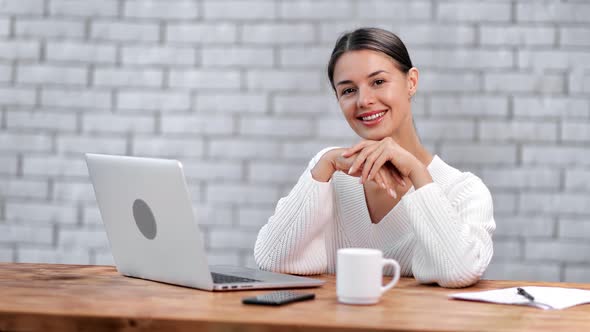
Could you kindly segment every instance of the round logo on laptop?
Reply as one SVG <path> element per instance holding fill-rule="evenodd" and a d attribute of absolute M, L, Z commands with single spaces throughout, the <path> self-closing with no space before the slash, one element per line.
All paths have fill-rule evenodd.
<path fill-rule="evenodd" d="M 154 239 L 156 235 L 157 231 L 157 227 L 154 216 L 151 210 L 146 202 L 140 199 L 136 199 L 133 204 L 133 215 L 137 226 L 142 234 L 148 239 Z"/>

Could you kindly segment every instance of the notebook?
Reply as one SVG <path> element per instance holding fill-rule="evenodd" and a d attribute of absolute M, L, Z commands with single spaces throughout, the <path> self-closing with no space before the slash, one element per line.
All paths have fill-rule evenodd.
<path fill-rule="evenodd" d="M 521 287 L 526 293 L 531 295 L 532 299 L 519 294 L 518 287 L 500 289 L 477 292 L 466 292 L 452 294 L 448 296 L 453 299 L 507 304 L 531 306 L 547 310 L 549 309 L 558 310 L 586 303 L 590 303 L 590 290 L 571 288 L 533 286 L 532 286 Z"/>

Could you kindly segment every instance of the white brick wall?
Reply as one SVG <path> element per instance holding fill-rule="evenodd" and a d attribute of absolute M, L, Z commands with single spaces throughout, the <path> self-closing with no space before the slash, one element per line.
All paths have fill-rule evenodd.
<path fill-rule="evenodd" d="M 73 41 L 48 41 L 46 45 L 46 58 L 50 61 L 59 61 L 91 63 L 114 63 L 116 56 L 116 47 L 113 45 L 101 43 L 96 43 Z"/>
<path fill-rule="evenodd" d="M 549 94 L 554 93 L 556 94 L 565 92 L 565 79 L 563 75 L 555 74 L 539 74 L 537 75 L 525 73 L 493 73 L 492 72 L 484 74 L 484 90 L 489 92 L 506 93 L 510 92 L 515 93 L 544 93 Z"/>
<path fill-rule="evenodd" d="M 227 90 L 234 90 L 239 89 L 241 84 L 240 79 L 240 73 L 236 70 L 225 70 L 213 71 L 209 70 L 205 71 L 201 70 L 174 70 L 170 72 L 168 85 L 175 88 L 198 89 L 202 89 L 206 90 L 210 89 Z"/>
<path fill-rule="evenodd" d="M 561 182 L 561 175 L 558 170 L 549 168 L 523 167 L 499 167 L 495 168 L 483 168 L 480 175 L 488 181 L 487 185 L 491 188 L 514 189 L 547 189 L 558 190 Z"/>
<path fill-rule="evenodd" d="M 500 1 L 302 0 L 285 1 L 271 0 L 113 0 L 91 1 L 67 0 L 0 0 L 0 257 L 0 261 L 113 264 L 82 153 L 95 152 L 177 158 L 183 162 L 196 214 L 202 226 L 212 263 L 254 265 L 251 251 L 259 228 L 269 219 L 280 196 L 290 190 L 310 159 L 321 148 L 334 145 L 345 146 L 358 141 L 341 114 L 324 71 L 337 36 L 356 27 L 372 25 L 394 30 L 406 42 L 414 64 L 420 69 L 419 92 L 412 104 L 421 141 L 450 164 L 473 172 L 487 183 L 493 196 L 497 226 L 494 257 L 486 278 L 589 282 L 590 191 L 590 4 L 583 1 Z"/>
<path fill-rule="evenodd" d="M 558 50 L 557 51 L 551 50 L 543 50 L 539 51 L 519 51 L 518 62 L 520 67 L 524 69 L 564 69 L 587 68 L 588 60 L 590 57 L 587 53 L 577 50 L 566 51 Z"/>
<path fill-rule="evenodd" d="M 99 67 L 95 69 L 93 79 L 93 85 L 97 86 L 108 87 L 161 87 L 163 84 L 163 71 L 155 69 L 125 69 L 114 67 Z"/>
<path fill-rule="evenodd" d="M 565 173 L 565 187 L 567 190 L 578 191 L 590 191 L 590 171 L 583 169 L 568 169 Z"/>
<path fill-rule="evenodd" d="M 0 262 L 9 262 L 13 261 L 14 253 L 14 249 L 15 248 L 9 247 L 0 246 Z"/>
<path fill-rule="evenodd" d="M 82 38 L 85 33 L 85 29 L 83 20 L 75 19 L 77 20 L 67 19 L 30 19 L 25 18 L 21 19 L 17 19 L 15 23 L 15 35 L 18 37 L 45 38 L 43 37 Z"/>
<path fill-rule="evenodd" d="M 11 175 L 15 175 L 16 174 L 17 166 L 17 157 L 16 155 L 14 156 L 0 156 L 0 173 L 5 174 Z"/>
<path fill-rule="evenodd" d="M 59 17 L 63 16 L 84 17 L 113 17 L 118 15 L 118 0 L 104 0 L 99 3 L 95 2 L 88 2 L 76 0 L 53 0 L 49 2 L 49 11 L 50 15 Z"/>
<path fill-rule="evenodd" d="M 60 66 L 38 65 L 22 65 L 17 68 L 16 79 L 17 83 L 22 83 L 23 85 L 32 84 L 38 84 L 51 85 L 55 84 L 62 85 L 86 85 L 88 76 L 86 68 L 83 66 Z"/>
<path fill-rule="evenodd" d="M 6 127 L 10 129 L 35 130 L 54 130 L 64 132 L 73 132 L 77 129 L 76 115 L 69 113 L 65 114 L 61 113 L 56 113 L 49 111 L 41 111 L 37 110 L 32 111 L 18 110 L 6 111 Z"/>
<path fill-rule="evenodd" d="M 590 103 L 588 99 L 573 98 L 565 97 L 551 97 L 515 97 L 513 103 L 514 117 L 531 118 L 554 119 L 564 118 L 569 119 L 590 119 Z"/>
<path fill-rule="evenodd" d="M 35 178 L 42 177 L 48 178 L 57 177 L 87 177 L 88 175 L 87 168 L 82 156 L 78 155 L 72 158 L 68 158 L 63 156 L 38 156 L 32 155 L 30 156 L 25 156 L 22 160 L 22 174 L 27 177 L 31 176 Z"/>
<path fill-rule="evenodd" d="M 419 0 L 410 2 L 398 1 L 376 0 L 368 0 L 357 6 L 358 16 L 362 19 L 385 19 L 390 21 L 394 12 L 397 18 L 407 21 L 418 20 L 426 20 L 431 18 L 432 8 L 431 2 Z"/>
<path fill-rule="evenodd" d="M 53 244 L 53 230 L 51 226 L 32 225 L 10 224 L 2 224 L 0 227 L 0 243 L 16 243 L 39 244 Z"/>
<path fill-rule="evenodd" d="M 39 58 L 40 50 L 40 43 L 36 41 L 26 40 L 4 40 L 0 42 L 0 59 L 7 60 L 35 60 Z"/>
<path fill-rule="evenodd" d="M 4 18 L 0 19 L 0 36 L 5 36 L 9 35 L 10 31 L 10 20 L 7 18 Z"/>
<path fill-rule="evenodd" d="M 494 259 L 490 265 L 483 278 L 492 279 L 510 279 L 519 280 L 542 281 L 561 281 L 560 272 L 561 270 L 559 264 L 553 262 L 533 263 L 518 261 L 500 260 Z"/>
<path fill-rule="evenodd" d="M 476 33 L 474 28 L 467 24 L 448 24 L 444 23 L 440 24 L 430 22 L 425 24 L 423 23 L 412 24 L 411 26 L 405 25 L 400 25 L 397 28 L 398 34 L 410 49 L 412 53 L 414 46 L 431 45 L 472 45 L 475 43 Z"/>
<path fill-rule="evenodd" d="M 172 110 L 188 110 L 190 107 L 190 96 L 184 93 L 179 92 L 159 91 L 127 90 L 119 92 L 117 96 L 117 108 L 123 110 L 149 111 Z"/>
<path fill-rule="evenodd" d="M 161 66 L 172 65 L 194 65 L 196 61 L 196 53 L 193 48 L 176 46 L 172 47 L 168 46 L 153 46 L 123 46 L 121 52 L 122 52 L 121 61 L 123 64 L 134 65 L 157 65 Z"/>
<path fill-rule="evenodd" d="M 34 105 L 36 102 L 35 90 L 30 88 L 25 89 L 23 88 L 0 87 L 0 102 L 4 105 L 21 105 L 19 106 L 28 105 Z"/>
<path fill-rule="evenodd" d="M 239 133 L 246 137 L 254 136 L 261 137 L 289 137 L 293 138 L 302 137 L 310 137 L 314 128 L 314 122 L 310 119 L 292 118 L 249 117 L 241 117 L 239 124 Z"/>
<path fill-rule="evenodd" d="M 552 217 L 544 216 L 527 215 L 523 216 L 507 216 L 500 214 L 497 220 L 497 229 L 495 235 L 499 237 L 511 237 L 515 238 L 526 234 L 527 237 L 535 238 L 536 237 L 544 237 L 548 238 L 554 236 L 555 226 L 555 222 Z M 494 198 L 495 207 L 497 207 L 501 202 Z M 496 248 L 501 247 L 496 244 Z"/>
<path fill-rule="evenodd" d="M 507 50 L 487 50 L 469 49 L 447 50 L 435 50 L 429 49 L 427 50 L 417 50 L 413 52 L 413 62 L 420 63 L 423 68 L 458 69 L 480 69 L 484 68 L 491 69 L 506 69 L 514 67 L 514 61 L 512 52 Z"/>
<path fill-rule="evenodd" d="M 18 178 L 10 178 L 0 177 L 0 196 L 8 197 L 31 198 L 33 199 L 38 198 L 47 198 L 48 194 L 48 184 L 46 181 L 38 180 L 26 180 Z"/>
<path fill-rule="evenodd" d="M 90 90 L 78 88 L 79 89 L 51 88 L 43 88 L 41 95 L 41 104 L 44 106 L 49 106 L 59 108 L 99 108 L 101 109 L 110 108 L 112 104 L 112 97 L 110 91 L 98 90 Z"/>
<path fill-rule="evenodd" d="M 556 1 L 550 1 L 546 3 L 533 3 L 525 2 L 516 4 L 516 17 L 517 21 L 527 22 L 554 23 L 586 23 L 590 22 L 590 19 L 588 15 L 590 12 L 590 5 L 583 3 L 570 3 L 562 4 Z"/>
<path fill-rule="evenodd" d="M 266 94 L 257 92 L 258 93 L 231 93 L 223 91 L 220 91 L 216 93 L 210 92 L 199 92 L 195 99 L 195 107 L 196 111 L 205 114 L 221 113 L 220 114 L 236 113 L 240 114 L 245 113 L 266 113 L 268 110 L 268 104 Z"/>
<path fill-rule="evenodd" d="M 235 43 L 237 40 L 238 31 L 236 25 L 234 24 L 224 22 L 214 23 L 197 23 L 186 23 L 171 23 L 166 26 L 166 41 L 183 44 L 192 45 L 196 43 L 217 44 L 222 44 Z"/>
<path fill-rule="evenodd" d="M 0 0 L 0 12 L 7 14 L 13 14 L 36 15 L 41 15 L 43 12 L 43 0 L 25 0 L 17 2 L 9 0 Z"/>
<path fill-rule="evenodd" d="M 100 133 L 117 133 L 121 134 L 126 133 L 140 133 L 145 134 L 155 132 L 155 125 L 156 121 L 154 117 L 147 114 L 135 114 L 131 115 L 106 113 L 108 114 L 96 114 L 86 113 L 82 115 L 82 130 L 87 133 L 91 134 Z"/>
<path fill-rule="evenodd" d="M 98 41 L 141 42 L 154 42 L 159 40 L 159 28 L 157 23 L 124 23 L 112 21 L 99 21 L 97 22 L 93 22 L 90 27 L 90 38 Z"/>
<path fill-rule="evenodd" d="M 150 137 L 138 136 L 132 148 L 132 154 L 139 156 L 151 156 L 174 157 L 178 158 L 182 156 L 191 157 L 200 157 L 203 153 L 203 147 L 202 140 L 198 138 L 179 138 L 157 137 Z"/>
<path fill-rule="evenodd" d="M 76 156 L 87 152 L 113 154 L 124 154 L 126 151 L 126 139 L 123 137 L 114 137 L 106 136 L 102 137 L 96 136 L 82 136 L 62 135 L 57 138 L 57 149 L 58 153 Z"/>
<path fill-rule="evenodd" d="M 243 177 L 243 168 L 240 162 L 233 161 L 211 160 L 206 161 L 194 160 L 187 160 L 183 165 L 184 174 L 189 181 L 192 180 L 214 181 L 218 180 L 233 181 L 241 180 Z"/>
<path fill-rule="evenodd" d="M 590 235 L 590 223 L 586 220 L 578 220 L 565 218 L 559 220 L 559 227 L 558 231 L 560 237 L 566 238 L 581 239 L 579 240 L 587 239 Z"/>
<path fill-rule="evenodd" d="M 49 152 L 52 148 L 53 144 L 49 135 L 41 134 L 20 134 L 12 133 L 9 131 L 4 131 L 2 134 L 0 131 L 0 152 L 9 152 L 13 153 L 22 152 Z"/>
<path fill-rule="evenodd" d="M 264 0 L 260 1 L 251 1 L 245 2 L 241 1 L 213 0 L 202 0 L 203 12 L 203 17 L 208 20 L 225 20 L 229 19 L 244 20 L 265 20 L 274 18 L 276 14 L 276 3 L 273 1 Z"/>
<path fill-rule="evenodd" d="M 472 22 L 508 22 L 511 17 L 511 4 L 507 2 L 501 3 L 469 3 L 457 1 L 451 1 L 449 2 L 440 2 L 438 5 L 438 16 L 440 20 L 447 21 L 457 21 L 461 22 L 465 21 Z"/>
<path fill-rule="evenodd" d="M 134 18 L 157 19 L 191 19 L 199 17 L 199 4 L 193 1 L 175 1 L 172 6 L 169 1 L 139 1 L 136 0 L 132 1 L 128 1 L 124 3 L 123 14 L 126 17 Z"/>
<path fill-rule="evenodd" d="M 519 46 L 528 45 L 535 46 L 551 46 L 555 44 L 557 39 L 557 32 L 555 28 L 548 26 L 530 26 L 508 25 L 503 26 L 491 25 L 481 25 L 479 32 L 481 45 L 508 46 L 506 45 Z"/>
<path fill-rule="evenodd" d="M 75 206 L 67 205 L 59 203 L 40 202 L 30 201 L 26 202 L 18 201 L 8 201 L 6 204 L 6 210 L 5 214 L 6 220 L 18 222 L 29 223 L 49 224 L 53 223 L 62 224 L 73 224 L 77 222 L 77 210 Z M 8 194 L 7 197 L 11 197 L 13 195 Z"/>
<path fill-rule="evenodd" d="M 252 47 L 206 47 L 201 50 L 202 60 L 202 65 L 209 67 L 242 67 L 246 66 L 250 68 L 254 67 L 272 67 L 274 64 L 274 53 L 272 47 L 264 47 L 260 48 Z M 208 84 L 210 80 L 203 79 Z M 212 87 L 207 84 L 202 84 L 205 85 Z"/>

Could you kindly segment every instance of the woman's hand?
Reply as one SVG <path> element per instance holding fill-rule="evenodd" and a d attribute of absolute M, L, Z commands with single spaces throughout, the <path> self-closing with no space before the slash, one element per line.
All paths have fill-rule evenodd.
<path fill-rule="evenodd" d="M 360 177 L 362 174 L 361 170 L 354 172 L 349 172 L 352 165 L 356 158 L 356 154 L 349 157 L 343 157 L 342 154 L 348 150 L 345 148 L 337 148 L 328 151 L 322 156 L 316 165 L 312 170 L 312 176 L 317 180 L 327 182 L 336 171 L 341 171 L 353 176 Z"/>
<path fill-rule="evenodd" d="M 312 177 L 318 181 L 327 182 L 336 171 L 341 171 L 355 177 L 361 177 L 363 173 L 362 165 L 355 170 L 351 172 L 351 167 L 358 157 L 356 153 L 350 156 L 344 156 L 344 153 L 350 149 L 342 148 L 327 151 L 320 159 L 320 160 L 312 170 Z M 371 180 L 377 183 L 382 189 L 387 190 L 392 197 L 397 198 L 397 194 L 393 189 L 396 182 L 404 186 L 406 185 L 401 176 L 393 166 L 383 167 L 376 172 Z"/>
<path fill-rule="evenodd" d="M 390 164 L 398 171 L 402 178 L 409 178 L 416 190 L 417 189 L 433 181 L 425 165 L 409 152 L 404 149 L 391 138 L 387 137 L 380 141 L 375 141 L 365 140 L 346 150 L 342 157 L 351 157 L 356 155 L 356 158 L 349 170 L 352 174 L 361 171 L 361 182 L 370 181 L 374 179 L 384 165 Z"/>

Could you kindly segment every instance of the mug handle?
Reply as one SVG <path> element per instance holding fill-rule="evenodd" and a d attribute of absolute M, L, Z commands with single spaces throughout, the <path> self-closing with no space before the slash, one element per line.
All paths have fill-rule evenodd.
<path fill-rule="evenodd" d="M 387 267 L 385 266 L 391 265 L 394 269 L 394 274 L 393 278 L 389 283 L 384 286 L 381 287 L 381 294 L 390 289 L 396 285 L 400 278 L 400 272 L 401 270 L 399 264 L 396 260 L 390 259 L 383 259 L 382 263 L 382 267 Z"/>

